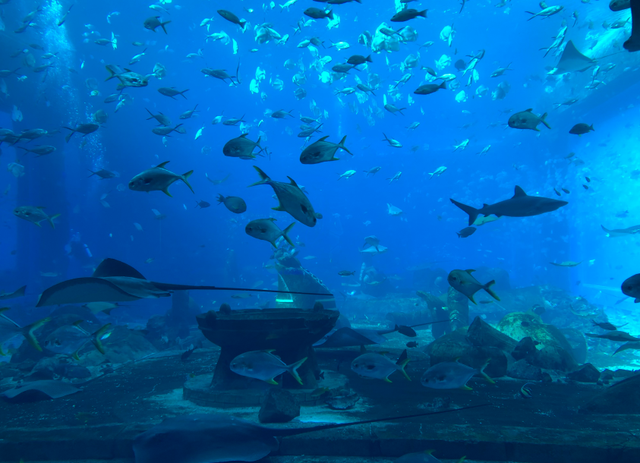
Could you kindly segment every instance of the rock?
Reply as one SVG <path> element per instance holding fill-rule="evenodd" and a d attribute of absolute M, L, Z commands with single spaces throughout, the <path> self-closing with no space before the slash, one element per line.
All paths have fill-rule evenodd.
<path fill-rule="evenodd" d="M 640 375 L 636 375 L 621 381 L 607 388 L 602 392 L 596 395 L 579 408 L 579 413 L 610 414 L 640 414 Z"/>
<path fill-rule="evenodd" d="M 534 342 L 532 338 L 527 336 L 521 339 L 515 347 L 511 353 L 512 357 L 517 361 L 529 357 L 537 355 L 537 350 Z"/>
<path fill-rule="evenodd" d="M 540 317 L 532 313 L 515 312 L 506 315 L 498 324 L 497 329 L 518 341 L 526 337 L 532 338 L 537 347 L 537 352 L 526 357 L 529 363 L 544 369 L 549 369 L 569 372 L 576 369 L 578 365 L 571 353 L 573 349 L 561 332 L 555 326 L 542 323 Z"/>
<path fill-rule="evenodd" d="M 261 423 L 281 423 L 288 422 L 300 415 L 300 406 L 291 392 L 284 389 L 272 389 L 267 391 L 262 402 L 258 418 Z"/>
<path fill-rule="evenodd" d="M 86 379 L 91 378 L 91 373 L 86 367 L 68 362 L 68 357 L 61 355 L 56 355 L 55 357 L 45 358 L 41 359 L 35 366 L 30 376 L 37 379 L 58 379 L 57 377 L 69 379 Z"/>
<path fill-rule="evenodd" d="M 570 353 L 566 350 L 558 346 L 553 345 L 549 345 L 538 351 L 535 357 L 527 359 L 530 363 L 544 369 L 563 371 L 563 372 L 575 370 L 578 366 Z"/>
<path fill-rule="evenodd" d="M 598 369 L 594 367 L 591 363 L 587 363 L 577 370 L 568 374 L 567 377 L 569 379 L 575 381 L 587 383 L 597 383 L 600 378 L 600 373 Z"/>
<path fill-rule="evenodd" d="M 505 375 L 507 370 L 507 358 L 505 353 L 501 350 L 493 346 L 484 347 L 474 346 L 467 338 L 466 333 L 467 329 L 461 328 L 440 338 L 430 344 L 426 347 L 425 351 L 430 357 L 430 365 L 432 366 L 442 362 L 451 362 L 457 359 L 464 364 L 479 369 L 489 360 L 489 365 L 485 368 L 485 372 L 491 377 L 500 377 Z"/>
<path fill-rule="evenodd" d="M 559 330 L 567 340 L 571 347 L 571 352 L 574 358 L 578 363 L 583 364 L 587 361 L 588 349 L 587 342 L 586 338 L 582 332 L 576 329 L 572 328 L 565 328 Z"/>
<path fill-rule="evenodd" d="M 528 380 L 541 381 L 543 380 L 543 372 L 539 367 L 531 365 L 524 359 L 521 359 L 509 366 L 507 372 L 507 376 L 512 378 Z"/>
<path fill-rule="evenodd" d="M 480 317 L 476 317 L 468 329 L 467 338 L 475 347 L 493 347 L 508 352 L 513 351 L 517 344 L 517 341 L 499 331 L 484 321 Z"/>

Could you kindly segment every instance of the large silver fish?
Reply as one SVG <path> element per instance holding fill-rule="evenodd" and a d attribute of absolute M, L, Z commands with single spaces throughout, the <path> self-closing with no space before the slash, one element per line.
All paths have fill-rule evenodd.
<path fill-rule="evenodd" d="M 271 180 L 268 175 L 255 165 L 254 167 L 261 177 L 261 180 L 252 184 L 251 186 L 266 184 L 272 187 L 279 201 L 279 205 L 272 210 L 288 212 L 293 217 L 305 225 L 313 228 L 316 224 L 318 219 L 322 219 L 322 214 L 316 213 L 309 200 L 294 180 L 289 177 L 290 183 L 279 182 Z"/>
<path fill-rule="evenodd" d="M 172 196 L 168 191 L 168 187 L 177 181 L 182 180 L 190 189 L 194 193 L 193 189 L 188 181 L 189 176 L 194 172 L 192 170 L 182 175 L 175 174 L 163 167 L 170 161 L 166 161 L 153 168 L 144 171 L 133 178 L 129 183 L 129 189 L 136 191 L 150 192 L 151 191 L 161 191 L 170 197 Z"/>

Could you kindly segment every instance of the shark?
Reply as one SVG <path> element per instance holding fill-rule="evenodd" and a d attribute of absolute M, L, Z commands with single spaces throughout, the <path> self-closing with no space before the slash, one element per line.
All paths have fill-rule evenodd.
<path fill-rule="evenodd" d="M 218 290 L 278 293 L 283 292 L 278 290 L 235 288 L 211 286 L 204 286 L 173 284 L 149 281 L 139 272 L 134 268 L 123 262 L 107 257 L 96 269 L 91 277 L 84 277 L 67 280 L 56 284 L 48 288 L 41 294 L 36 307 L 64 304 L 84 304 L 94 302 L 118 302 L 133 301 L 145 298 L 170 297 L 173 291 L 182 290 Z M 329 293 L 317 293 L 286 291 L 291 294 L 296 294 L 325 296 Z"/>
<path fill-rule="evenodd" d="M 527 195 L 521 187 L 515 186 L 514 196 L 512 198 L 490 205 L 484 203 L 482 209 L 477 209 L 454 200 L 450 199 L 452 203 L 469 215 L 469 225 L 472 225 L 479 215 L 487 216 L 492 215 L 499 217 L 505 216 L 510 217 L 528 217 L 554 211 L 568 204 L 568 202 L 545 197 L 531 196 Z"/>

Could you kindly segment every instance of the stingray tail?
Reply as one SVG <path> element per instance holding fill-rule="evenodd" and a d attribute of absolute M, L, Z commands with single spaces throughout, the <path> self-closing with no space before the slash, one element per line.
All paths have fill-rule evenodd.
<path fill-rule="evenodd" d="M 49 317 L 48 317 L 27 326 L 23 328 L 23 334 L 27 341 L 36 349 L 41 352 L 43 351 L 39 343 L 34 334 L 36 330 L 51 320 Z"/>
<path fill-rule="evenodd" d="M 292 364 L 287 366 L 287 369 L 289 372 L 296 380 L 300 385 L 304 385 L 303 384 L 302 380 L 298 374 L 297 369 L 306 361 L 308 357 L 305 357 L 300 360 Z"/>

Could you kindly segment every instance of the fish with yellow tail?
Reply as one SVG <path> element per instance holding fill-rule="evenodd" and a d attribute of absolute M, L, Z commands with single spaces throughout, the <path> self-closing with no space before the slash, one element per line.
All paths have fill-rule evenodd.
<path fill-rule="evenodd" d="M 495 284 L 495 280 L 492 280 L 485 284 L 481 284 L 476 278 L 471 275 L 475 270 L 472 269 L 464 270 L 455 269 L 450 272 L 447 279 L 451 287 L 468 297 L 470 301 L 476 304 L 474 298 L 474 294 L 481 289 L 483 289 L 496 300 L 500 301 L 500 298 L 490 288 Z"/>

